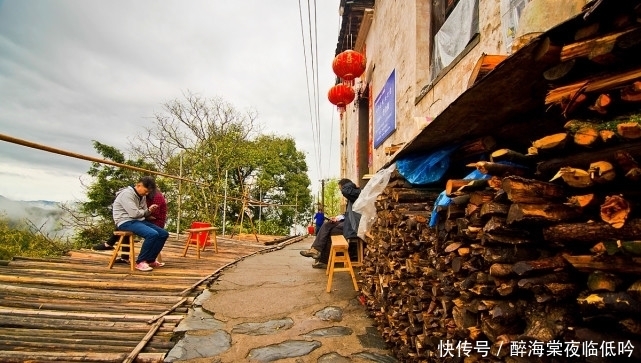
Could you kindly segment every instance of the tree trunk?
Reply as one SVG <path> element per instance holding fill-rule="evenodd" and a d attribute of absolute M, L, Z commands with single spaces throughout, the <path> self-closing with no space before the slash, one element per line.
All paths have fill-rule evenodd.
<path fill-rule="evenodd" d="M 475 163 L 467 165 L 475 168 L 483 174 L 487 174 L 499 177 L 503 177 L 511 175 L 524 176 L 528 173 L 528 169 L 521 167 L 510 165 L 496 163 L 484 161 L 480 161 Z"/>
<path fill-rule="evenodd" d="M 518 177 L 508 177 L 503 179 L 502 184 L 502 188 L 507 194 L 510 201 L 517 203 L 542 204 L 551 201 L 559 201 L 565 199 L 565 195 L 564 188 L 556 184 L 549 183 L 531 179 L 526 179 Z"/>
<path fill-rule="evenodd" d="M 617 256 L 600 256 L 597 258 L 591 255 L 573 255 L 563 254 L 562 257 L 576 269 L 582 272 L 590 272 L 599 271 L 609 273 L 615 273 L 627 275 L 641 275 L 641 258 L 632 258 Z"/>
<path fill-rule="evenodd" d="M 480 212 L 480 217 L 499 216 L 507 216 L 510 206 L 506 204 L 494 202 L 487 202 L 482 205 Z"/>
<path fill-rule="evenodd" d="M 575 220 L 581 216 L 580 210 L 564 204 L 533 204 L 513 203 L 510 207 L 507 219 L 508 226 L 514 223 L 529 222 L 559 222 Z"/>
<path fill-rule="evenodd" d="M 534 158 L 509 149 L 500 149 L 491 153 L 490 159 L 492 162 L 496 162 L 505 161 L 521 165 L 528 166 L 532 166 L 535 162 Z"/>
<path fill-rule="evenodd" d="M 630 295 L 624 292 L 595 292 L 583 298 L 580 297 L 576 300 L 580 309 L 584 314 L 589 315 L 620 313 L 620 314 L 638 316 L 641 312 L 641 303 L 632 298 Z"/>
<path fill-rule="evenodd" d="M 563 223 L 543 228 L 544 239 L 553 242 L 576 242 L 595 243 L 602 240 L 611 239 L 632 240 L 641 235 L 641 219 L 630 219 L 620 228 L 615 228 L 605 222 L 581 223 Z"/>
<path fill-rule="evenodd" d="M 558 271 L 564 269 L 567 265 L 566 260 L 561 256 L 554 256 L 554 257 L 538 259 L 539 260 L 523 261 L 519 261 L 513 265 L 513 271 L 520 276 L 523 275 L 533 273 L 547 272 Z"/>
<path fill-rule="evenodd" d="M 614 195 L 612 196 L 606 196 L 605 201 L 601 206 L 600 211 L 600 215 L 602 220 L 610 225 L 615 228 L 622 228 L 630 212 L 630 203 L 622 197 L 618 195 Z"/>
<path fill-rule="evenodd" d="M 616 155 L 620 153 L 626 153 L 632 157 L 635 156 L 641 156 L 641 142 L 627 144 L 614 146 L 603 149 L 578 153 L 559 158 L 550 159 L 542 162 L 537 166 L 537 171 L 543 175 L 551 175 L 556 172 L 561 168 L 569 165 L 576 168 L 587 169 L 591 163 L 599 161 L 607 161 L 613 163 L 617 162 Z"/>
<path fill-rule="evenodd" d="M 472 191 L 477 190 L 485 189 L 487 186 L 487 179 L 466 180 L 468 179 L 451 179 L 447 181 L 445 191 L 447 196 L 452 196 L 459 195 L 463 193 Z"/>

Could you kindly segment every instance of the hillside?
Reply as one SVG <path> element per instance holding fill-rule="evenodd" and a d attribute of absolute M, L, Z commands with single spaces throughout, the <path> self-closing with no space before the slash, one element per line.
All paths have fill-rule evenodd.
<path fill-rule="evenodd" d="M 51 201 L 15 201 L 0 195 L 0 214 L 4 215 L 12 222 L 23 225 L 33 225 L 40 229 L 44 234 L 50 237 L 55 237 L 66 238 L 71 236 L 74 231 L 67 229 L 63 229 L 60 222 L 66 213 L 60 207 L 60 203 Z"/>

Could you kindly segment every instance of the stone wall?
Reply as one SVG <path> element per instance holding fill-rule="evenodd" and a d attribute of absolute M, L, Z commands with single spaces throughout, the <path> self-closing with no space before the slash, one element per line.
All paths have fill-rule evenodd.
<path fill-rule="evenodd" d="M 366 40 L 367 72 L 361 77 L 363 84 L 370 84 L 369 105 L 369 130 L 373 129 L 373 115 L 374 101 L 392 71 L 396 70 L 396 131 L 378 148 L 371 150 L 369 172 L 373 173 L 380 169 L 390 158 L 385 152 L 385 148 L 395 144 L 410 142 L 427 123 L 427 119 L 436 117 L 467 88 L 472 69 L 482 54 L 505 54 L 504 37 L 501 30 L 500 0 L 479 0 L 479 24 L 480 36 L 477 43 L 445 74 L 430 86 L 429 61 L 431 42 L 429 11 L 431 7 L 429 0 L 406 0 L 404 1 L 376 1 L 373 21 Z M 353 102 L 347 108 L 343 116 L 341 139 L 342 176 L 355 180 L 360 180 L 356 156 L 359 147 L 369 147 L 358 142 L 358 111 Z M 372 136 L 370 131 L 369 140 Z"/>

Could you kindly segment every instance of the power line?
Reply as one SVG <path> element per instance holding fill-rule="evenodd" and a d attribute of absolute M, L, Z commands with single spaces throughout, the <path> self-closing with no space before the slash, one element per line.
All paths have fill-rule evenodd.
<path fill-rule="evenodd" d="M 318 66 L 316 61 L 314 60 L 318 58 L 314 51 L 314 42 L 318 40 L 312 36 L 312 26 L 311 11 L 310 0 L 307 0 L 307 5 L 308 29 L 310 42 L 309 46 L 310 50 L 311 67 L 312 75 L 312 82 L 314 105 L 314 114 L 316 117 L 314 121 L 315 123 L 317 132 L 314 135 L 318 141 L 317 167 L 320 173 L 321 165 L 322 153 L 322 149 L 320 143 L 320 125 L 317 112 L 319 103 L 318 92 L 318 87 L 317 76 L 318 72 L 317 68 Z"/>
<path fill-rule="evenodd" d="M 321 137 L 320 102 L 319 77 L 318 44 L 317 9 L 316 0 L 314 0 L 314 26 L 315 48 L 316 69 L 315 73 L 316 81 L 316 88 L 315 90 L 317 95 L 316 110 L 316 116 L 317 128 L 318 132 L 316 136 L 318 138 L 319 150 L 319 159 L 318 163 L 319 171 L 319 175 L 322 175 L 322 161 L 323 149 L 321 141 Z"/>
<path fill-rule="evenodd" d="M 333 140 L 334 122 L 335 118 L 334 106 L 330 106 L 331 110 L 330 134 L 329 141 L 329 154 L 327 162 L 327 168 L 328 172 L 331 168 L 330 167 L 332 158 Z M 342 19 L 339 15 L 337 25 L 337 29 L 338 33 L 340 33 L 341 23 Z M 324 180 L 326 176 L 321 175 L 322 180 L 323 178 Z M 339 132 L 339 140 L 341 136 Z M 340 145 L 340 140 L 339 143 Z"/>
<path fill-rule="evenodd" d="M 308 99 L 308 105 L 310 116 L 310 122 L 312 130 L 312 135 L 314 150 L 314 160 L 318 165 L 320 158 L 320 154 L 319 150 L 320 146 L 320 139 L 315 136 L 321 132 L 318 128 L 318 124 L 314 120 L 314 114 L 312 106 L 309 77 L 308 65 L 306 47 L 302 11 L 301 0 L 299 0 L 299 17 L 301 29 L 301 33 L 303 49 L 305 71 L 306 83 Z"/>

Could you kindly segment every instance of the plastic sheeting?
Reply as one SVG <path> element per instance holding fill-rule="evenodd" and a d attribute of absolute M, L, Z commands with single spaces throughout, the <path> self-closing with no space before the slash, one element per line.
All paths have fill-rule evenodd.
<path fill-rule="evenodd" d="M 440 71 L 449 65 L 465 48 L 469 42 L 479 31 L 479 0 L 460 0 L 459 2 L 449 15 L 444 23 L 434 37 L 433 56 L 431 68 L 432 80 L 438 75 Z"/>
<path fill-rule="evenodd" d="M 438 182 L 443 176 L 449 167 L 451 153 L 458 147 L 456 146 L 449 146 L 433 152 L 428 155 L 421 155 L 408 157 L 400 159 L 396 162 L 397 168 L 400 174 L 410 183 L 414 185 L 424 185 Z"/>
<path fill-rule="evenodd" d="M 369 181 L 361 191 L 359 196 L 352 206 L 352 210 L 360 214 L 361 216 L 357 231 L 358 238 L 364 239 L 366 231 L 369 229 L 377 218 L 375 202 L 378 196 L 388 184 L 391 174 L 396 169 L 396 164 L 393 164 L 387 168 L 379 170 Z"/>

